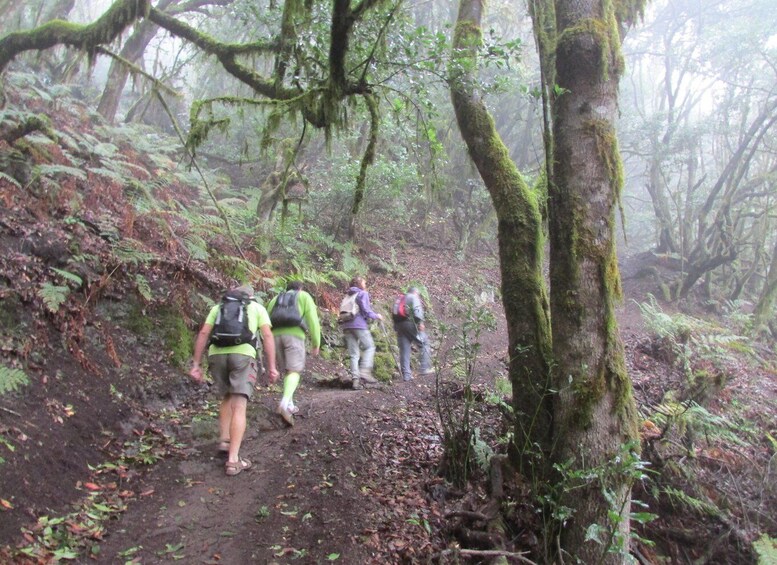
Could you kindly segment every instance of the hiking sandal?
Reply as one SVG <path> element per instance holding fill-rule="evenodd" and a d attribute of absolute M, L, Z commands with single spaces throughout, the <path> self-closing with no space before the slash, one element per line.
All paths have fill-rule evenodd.
<path fill-rule="evenodd" d="M 224 453 L 228 453 L 230 444 L 229 440 L 220 440 L 219 444 L 218 445 L 218 452 L 223 454 Z"/>
<path fill-rule="evenodd" d="M 251 468 L 252 464 L 249 460 L 240 458 L 238 462 L 227 462 L 225 465 L 225 472 L 227 476 L 234 476 L 240 473 L 244 470 Z"/>

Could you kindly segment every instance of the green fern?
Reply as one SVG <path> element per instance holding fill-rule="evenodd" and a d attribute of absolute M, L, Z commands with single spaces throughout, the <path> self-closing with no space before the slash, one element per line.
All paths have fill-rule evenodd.
<path fill-rule="evenodd" d="M 118 152 L 119 152 L 119 148 L 112 143 L 101 142 L 92 147 L 92 153 L 102 159 L 109 159 L 107 160 L 115 159 Z"/>
<path fill-rule="evenodd" d="M 14 185 L 18 188 L 22 188 L 21 184 L 14 178 L 5 173 L 1 171 L 0 172 L 0 180 L 4 180 Z"/>
<path fill-rule="evenodd" d="M 665 399 L 662 403 L 654 407 L 655 412 L 650 419 L 659 427 L 668 431 L 676 427 L 676 432 L 681 435 L 685 434 L 690 425 L 696 434 L 705 437 L 709 443 L 715 440 L 722 440 L 740 446 L 745 446 L 749 443 L 741 438 L 741 434 L 749 430 L 722 416 L 713 414 L 697 403 L 692 401 L 678 402 L 671 399 Z"/>
<path fill-rule="evenodd" d="M 190 233 L 183 237 L 186 248 L 193 259 L 203 261 L 207 261 L 210 256 L 208 252 L 208 246 L 206 241 L 201 237 L 195 234 Z"/>
<path fill-rule="evenodd" d="M 68 166 L 51 164 L 42 164 L 40 165 L 36 165 L 33 169 L 41 175 L 44 176 L 49 176 L 56 177 L 60 175 L 71 176 L 78 178 L 80 180 L 86 180 L 87 176 L 85 172 L 77 168 Z"/>
<path fill-rule="evenodd" d="M 667 496 L 673 504 L 677 504 L 699 515 L 714 517 L 720 516 L 721 512 L 719 508 L 713 503 L 696 498 L 688 494 L 681 490 L 670 487 L 666 487 L 661 490 Z"/>
<path fill-rule="evenodd" d="M 22 369 L 8 367 L 4 365 L 0 365 L 0 395 L 3 395 L 9 392 L 18 390 L 21 386 L 25 386 L 29 384 L 29 379 Z"/>
<path fill-rule="evenodd" d="M 109 179 L 119 184 L 124 184 L 126 181 L 125 176 L 118 172 L 102 167 L 90 167 L 86 170 L 95 174 Z"/>
<path fill-rule="evenodd" d="M 753 542 L 753 547 L 758 557 L 758 565 L 768 565 L 777 563 L 777 540 L 771 537 L 767 534 L 762 534 L 760 538 Z"/>
<path fill-rule="evenodd" d="M 135 277 L 136 288 L 141 297 L 145 300 L 149 302 L 153 299 L 153 294 L 149 284 L 147 280 L 144 276 L 140 274 L 136 274 Z"/>
<path fill-rule="evenodd" d="M 58 274 L 67 280 L 74 283 L 77 288 L 83 285 L 83 279 L 77 275 L 64 270 L 59 269 L 54 267 L 50 267 L 52 271 Z"/>
<path fill-rule="evenodd" d="M 61 306 L 67 299 L 70 293 L 70 289 L 66 286 L 59 286 L 46 282 L 44 282 L 38 290 L 38 294 L 48 309 L 53 313 L 58 312 Z"/>
<path fill-rule="evenodd" d="M 113 254 L 120 262 L 132 264 L 136 266 L 149 263 L 153 261 L 159 257 L 155 253 L 142 250 L 143 244 L 133 239 L 127 238 L 118 243 L 113 249 Z"/>

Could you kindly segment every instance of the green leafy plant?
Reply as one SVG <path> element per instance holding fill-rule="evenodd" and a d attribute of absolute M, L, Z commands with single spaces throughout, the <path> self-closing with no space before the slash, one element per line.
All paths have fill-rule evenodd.
<path fill-rule="evenodd" d="M 436 371 L 436 381 L 435 398 L 443 432 L 443 468 L 445 476 L 457 485 L 466 484 L 475 464 L 485 470 L 492 453 L 489 447 L 479 439 L 479 431 L 473 422 L 472 417 L 477 401 L 473 389 L 479 353 L 481 347 L 480 338 L 481 333 L 495 326 L 495 317 L 489 309 L 482 306 L 476 306 L 471 302 L 463 302 L 456 300 L 454 304 L 462 318 L 460 326 L 456 328 L 440 327 L 441 335 L 455 336 L 456 342 L 449 348 L 448 373 L 454 376 L 450 381 L 443 380 L 442 371 Z M 468 296 L 472 294 L 465 291 L 455 295 Z"/>
<path fill-rule="evenodd" d="M 15 446 L 2 434 L 0 434 L 0 446 L 5 447 L 9 451 L 13 453 L 15 450 Z M 0 455 L 0 464 L 5 463 L 5 459 Z"/>
<path fill-rule="evenodd" d="M 64 286 L 54 285 L 48 282 L 43 282 L 38 290 L 38 295 L 43 301 L 49 311 L 53 313 L 57 313 L 62 305 L 67 299 L 70 294 L 70 287 Z"/>
<path fill-rule="evenodd" d="M 138 293 L 146 302 L 150 302 L 153 298 L 153 294 L 147 279 L 141 274 L 135 274 L 135 283 L 136 289 Z"/>
<path fill-rule="evenodd" d="M 50 269 L 63 278 L 67 281 L 73 283 L 77 288 L 83 285 L 83 279 L 77 275 L 67 271 L 53 267 Z"/>
<path fill-rule="evenodd" d="M 0 396 L 9 392 L 16 391 L 20 388 L 29 384 L 29 379 L 25 372 L 21 369 L 8 367 L 4 365 L 0 365 Z"/>
<path fill-rule="evenodd" d="M 113 249 L 113 253 L 119 261 L 137 266 L 141 264 L 146 264 L 158 258 L 157 254 L 144 250 L 145 245 L 141 242 L 127 238 L 120 241 Z"/>
<path fill-rule="evenodd" d="M 753 542 L 753 548 L 758 556 L 758 565 L 767 565 L 777 563 L 777 540 L 766 534 L 762 534 L 757 540 Z"/>
<path fill-rule="evenodd" d="M 609 506 L 606 522 L 589 524 L 586 531 L 586 541 L 594 541 L 602 546 L 604 554 L 617 554 L 628 560 L 628 550 L 629 538 L 638 538 L 642 543 L 653 544 L 648 540 L 642 539 L 632 530 L 626 538 L 621 529 L 624 511 L 630 499 L 630 486 L 624 489 L 621 485 L 628 485 L 647 479 L 647 462 L 641 460 L 637 451 L 637 444 L 630 442 L 619 447 L 618 451 L 605 463 L 594 467 L 576 468 L 571 461 L 553 466 L 560 477 L 559 481 L 552 485 L 551 495 L 543 497 L 543 502 L 549 507 L 556 525 L 560 527 L 573 516 L 569 507 L 563 504 L 563 500 L 578 491 L 595 488 L 599 491 Z M 647 512 L 634 512 L 632 509 L 626 519 L 643 524 L 653 520 L 658 516 Z M 647 508 L 647 504 L 639 503 L 631 505 Z"/>

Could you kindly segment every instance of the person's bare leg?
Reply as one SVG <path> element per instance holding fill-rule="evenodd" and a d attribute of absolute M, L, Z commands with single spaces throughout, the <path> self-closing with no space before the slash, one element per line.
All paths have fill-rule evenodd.
<path fill-rule="evenodd" d="M 241 394 L 230 394 L 231 420 L 229 426 L 229 435 L 230 439 L 228 461 L 234 463 L 239 462 L 239 450 L 242 442 L 246 427 L 246 420 L 247 398 Z"/>
<path fill-rule="evenodd" d="M 232 418 L 232 406 L 231 401 L 232 395 L 228 394 L 221 401 L 219 412 L 219 442 L 230 442 L 230 425 Z"/>

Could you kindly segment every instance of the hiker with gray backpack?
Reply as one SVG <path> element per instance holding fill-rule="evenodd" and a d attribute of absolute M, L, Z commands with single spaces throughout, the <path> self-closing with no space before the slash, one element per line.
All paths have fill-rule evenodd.
<path fill-rule="evenodd" d="M 341 302 L 338 323 L 343 333 L 350 360 L 350 372 L 353 390 L 363 389 L 365 384 L 374 384 L 378 382 L 373 375 L 374 358 L 376 347 L 369 328 L 369 321 L 374 320 L 382 320 L 383 316 L 371 310 L 370 295 L 366 288 L 366 279 L 361 276 L 355 276 L 351 281 L 349 289 Z"/>

